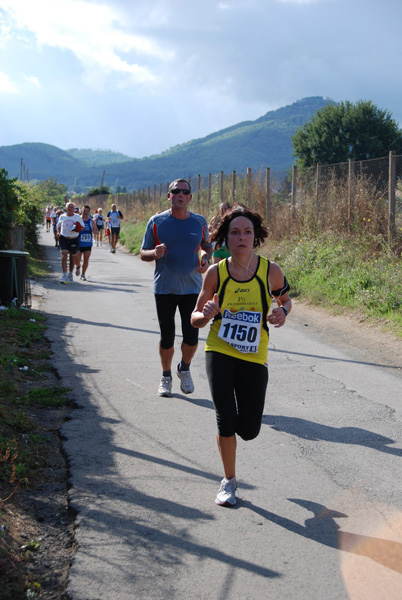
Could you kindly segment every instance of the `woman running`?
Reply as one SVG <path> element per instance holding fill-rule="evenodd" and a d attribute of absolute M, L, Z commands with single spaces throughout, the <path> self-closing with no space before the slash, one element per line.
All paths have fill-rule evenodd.
<path fill-rule="evenodd" d="M 253 252 L 266 238 L 268 234 L 259 214 L 243 205 L 237 205 L 224 215 L 219 226 L 210 237 L 220 245 L 225 243 L 232 255 L 209 267 L 191 319 L 192 325 L 200 329 L 212 321 L 206 345 L 206 369 L 216 413 L 218 430 L 217 441 L 223 466 L 224 474 L 215 502 L 220 505 L 234 505 L 238 494 L 236 476 L 236 434 L 244 440 L 255 439 L 259 433 L 262 420 L 268 376 L 267 361 L 269 335 L 268 323 L 276 327 L 283 327 L 292 304 L 289 294 L 289 288 L 280 266 Z M 277 306 L 270 312 L 272 297 L 276 300 Z"/>

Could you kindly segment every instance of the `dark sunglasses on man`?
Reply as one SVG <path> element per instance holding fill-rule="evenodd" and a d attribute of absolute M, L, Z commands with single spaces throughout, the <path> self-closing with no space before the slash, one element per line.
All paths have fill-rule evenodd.
<path fill-rule="evenodd" d="M 191 194 L 191 190 L 189 189 L 183 189 L 175 188 L 171 190 L 170 189 L 170 193 L 174 195 L 177 195 L 181 193 L 184 195 L 189 195 Z"/>

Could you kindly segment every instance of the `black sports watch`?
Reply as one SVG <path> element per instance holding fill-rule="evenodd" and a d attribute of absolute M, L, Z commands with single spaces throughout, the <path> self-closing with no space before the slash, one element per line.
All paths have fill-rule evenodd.
<path fill-rule="evenodd" d="M 285 315 L 286 318 L 288 314 L 288 313 L 287 309 L 283 306 L 279 307 L 284 311 Z"/>

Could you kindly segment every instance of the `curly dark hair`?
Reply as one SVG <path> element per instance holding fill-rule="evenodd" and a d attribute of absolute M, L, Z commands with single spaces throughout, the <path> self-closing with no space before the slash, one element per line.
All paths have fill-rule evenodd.
<path fill-rule="evenodd" d="M 221 222 L 217 228 L 211 234 L 211 241 L 220 246 L 224 243 L 228 246 L 228 239 L 227 241 L 229 226 L 232 220 L 241 216 L 250 220 L 253 224 L 255 237 L 254 240 L 253 248 L 259 247 L 264 242 L 268 235 L 268 229 L 264 226 L 262 217 L 255 211 L 242 204 L 235 204 L 223 217 Z"/>

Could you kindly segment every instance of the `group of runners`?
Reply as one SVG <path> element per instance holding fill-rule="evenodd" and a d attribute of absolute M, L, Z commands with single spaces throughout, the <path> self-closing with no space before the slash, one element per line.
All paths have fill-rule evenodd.
<path fill-rule="evenodd" d="M 64 210 L 47 207 L 45 211 L 46 232 L 50 232 L 52 226 L 53 228 L 56 246 L 60 248 L 63 275 L 59 283 L 66 284 L 74 282 L 74 274 L 83 281 L 87 281 L 86 274 L 93 245 L 102 246 L 104 232 L 109 241 L 109 252 L 115 253 L 120 231 L 120 221 L 124 218 L 122 213 L 114 203 L 105 218 L 102 208 L 97 208 L 92 216 L 89 205 L 84 205 L 81 209 L 72 202 L 67 202 Z"/>
<path fill-rule="evenodd" d="M 183 394 L 193 393 L 194 387 L 190 366 L 197 349 L 199 329 L 210 324 L 205 349 L 207 375 L 216 414 L 218 446 L 224 473 L 215 501 L 220 506 L 234 506 L 239 496 L 236 475 L 237 435 L 246 441 L 256 438 L 260 432 L 268 380 L 268 359 L 269 325 L 278 328 L 283 326 L 292 307 L 288 283 L 279 265 L 256 253 L 268 234 L 262 218 L 257 212 L 241 204 L 230 206 L 224 202 L 209 227 L 205 217 L 190 211 L 188 207 L 192 197 L 190 184 L 184 179 L 177 179 L 170 184 L 167 195 L 170 206 L 169 210 L 153 215 L 148 221 L 140 252 L 142 261 L 154 262 L 154 294 L 160 331 L 159 350 L 162 372 L 157 394 L 162 397 L 171 397 L 173 385 L 172 369 L 175 337 L 175 313 L 179 309 L 182 332 L 181 357 L 175 369 Z M 100 208 L 92 217 L 86 204 L 80 212 L 73 203 L 69 202 L 64 213 L 58 216 L 56 230 L 62 256 L 63 283 L 73 282 L 73 271 L 85 281 L 94 235 L 97 244 L 102 244 L 103 227 L 110 228 L 110 251 L 115 252 L 122 214 L 114 204 L 105 221 Z"/>

